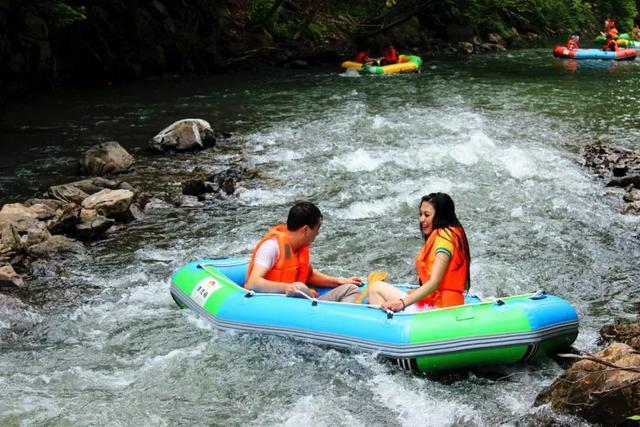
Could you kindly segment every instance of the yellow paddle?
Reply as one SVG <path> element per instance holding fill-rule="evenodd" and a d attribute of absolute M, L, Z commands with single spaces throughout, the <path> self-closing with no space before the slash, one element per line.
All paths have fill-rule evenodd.
<path fill-rule="evenodd" d="M 388 276 L 388 272 L 382 271 L 371 271 L 367 277 L 367 283 L 364 288 L 361 292 L 360 296 L 356 299 L 355 303 L 358 304 L 362 303 L 362 302 L 368 293 L 369 284 L 377 281 L 381 281 L 385 280 Z"/>

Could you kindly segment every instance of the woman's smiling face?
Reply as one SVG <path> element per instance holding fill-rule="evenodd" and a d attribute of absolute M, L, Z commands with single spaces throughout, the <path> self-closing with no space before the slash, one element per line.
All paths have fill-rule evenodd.
<path fill-rule="evenodd" d="M 419 221 L 421 225 L 421 230 L 424 236 L 429 236 L 433 230 L 433 221 L 435 213 L 435 210 L 432 204 L 428 202 L 422 202 L 419 208 Z"/>

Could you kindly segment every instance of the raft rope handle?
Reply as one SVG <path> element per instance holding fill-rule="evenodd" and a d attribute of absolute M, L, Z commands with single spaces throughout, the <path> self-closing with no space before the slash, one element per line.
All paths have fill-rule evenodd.
<path fill-rule="evenodd" d="M 312 306 L 317 306 L 318 304 L 318 299 L 314 297 L 312 297 L 308 295 L 304 292 L 302 290 L 298 290 L 297 293 L 301 294 L 303 297 L 309 300 L 311 300 L 312 304 Z"/>
<path fill-rule="evenodd" d="M 533 300 L 538 300 L 546 298 L 546 292 L 543 290 L 541 289 L 537 291 L 531 296 L 529 298 Z"/>

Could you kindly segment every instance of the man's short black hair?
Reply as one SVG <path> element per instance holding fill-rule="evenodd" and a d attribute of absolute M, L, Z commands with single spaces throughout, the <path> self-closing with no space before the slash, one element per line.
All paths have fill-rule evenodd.
<path fill-rule="evenodd" d="M 311 228 L 315 228 L 319 223 L 322 218 L 322 214 L 317 206 L 310 202 L 302 201 L 303 202 L 298 202 L 289 210 L 287 221 L 287 229 L 291 231 L 295 231 L 305 225 L 309 226 Z"/>

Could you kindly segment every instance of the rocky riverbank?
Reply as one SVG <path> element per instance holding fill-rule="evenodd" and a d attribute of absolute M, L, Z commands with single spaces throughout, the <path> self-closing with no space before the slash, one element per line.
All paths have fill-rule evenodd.
<path fill-rule="evenodd" d="M 0 324 L 0 343 L 13 341 L 29 331 L 40 319 L 38 311 L 25 302 L 31 298 L 30 294 L 40 281 L 63 280 L 69 262 L 86 260 L 90 255 L 85 244 L 109 236 L 117 238 L 131 224 L 144 221 L 147 216 L 161 210 L 199 207 L 222 198 L 233 197 L 239 184 L 243 179 L 244 170 L 241 164 L 224 161 L 205 170 L 159 171 L 148 165 L 136 169 L 136 160 L 116 141 L 100 143 L 79 157 L 78 172 L 86 177 L 79 180 L 49 187 L 42 196 L 2 206 L 0 210 L 0 312 L 7 321 Z M 207 121 L 198 119 L 185 119 L 169 125 L 148 142 L 149 151 L 171 155 L 216 148 L 220 149 L 233 143 L 232 135 L 214 131 Z M 151 154 L 145 163 L 155 156 Z"/>
<path fill-rule="evenodd" d="M 536 405 L 548 404 L 556 411 L 578 415 L 589 422 L 601 425 L 636 425 L 640 411 L 640 315 L 634 320 L 619 320 L 602 328 L 598 344 L 607 346 L 600 351 L 592 354 L 564 355 L 570 360 L 576 360 L 557 380 L 538 395 Z M 640 213 L 640 151 L 609 144 L 590 144 L 583 148 L 583 165 L 594 171 L 596 175 L 604 181 L 605 186 L 617 189 L 625 203 L 621 210 L 626 214 L 636 215 Z"/>
<path fill-rule="evenodd" d="M 594 171 L 598 177 L 606 181 L 606 187 L 616 188 L 620 192 L 625 203 L 622 209 L 624 213 L 636 215 L 640 213 L 640 151 L 609 144 L 591 144 L 586 146 L 583 150 L 584 165 Z"/>

